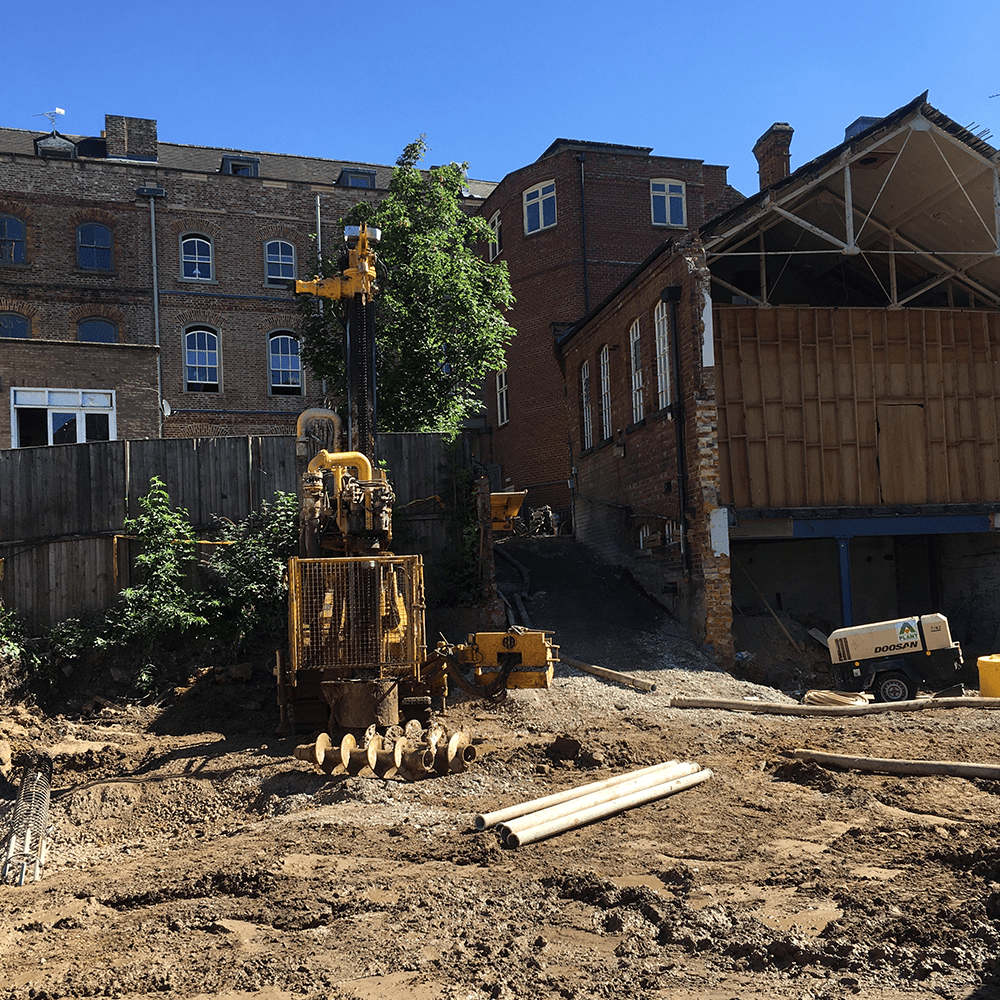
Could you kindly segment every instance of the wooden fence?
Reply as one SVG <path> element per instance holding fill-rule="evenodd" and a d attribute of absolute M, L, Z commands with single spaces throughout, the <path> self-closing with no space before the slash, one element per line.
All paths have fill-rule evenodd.
<path fill-rule="evenodd" d="M 0 603 L 16 611 L 27 628 L 37 630 L 79 613 L 110 607 L 129 575 L 127 554 L 120 541 L 125 519 L 138 514 L 138 499 L 148 492 L 151 478 L 161 477 L 174 506 L 186 509 L 194 526 L 207 530 L 219 516 L 238 522 L 278 492 L 296 491 L 294 437 L 280 436 L 120 441 L 0 451 Z M 471 464 L 470 442 L 462 436 L 453 442 L 434 434 L 380 434 L 380 457 L 386 462 L 397 499 L 394 523 L 406 544 L 397 551 L 421 552 L 432 562 L 453 545 L 457 470 Z"/>

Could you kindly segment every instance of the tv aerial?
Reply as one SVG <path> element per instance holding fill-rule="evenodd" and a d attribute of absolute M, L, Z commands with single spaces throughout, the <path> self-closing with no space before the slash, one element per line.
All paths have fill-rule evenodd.
<path fill-rule="evenodd" d="M 53 133 L 55 130 L 55 125 L 57 116 L 65 116 L 65 110 L 57 107 L 52 111 L 33 114 L 33 117 L 47 117 L 50 121 Z"/>

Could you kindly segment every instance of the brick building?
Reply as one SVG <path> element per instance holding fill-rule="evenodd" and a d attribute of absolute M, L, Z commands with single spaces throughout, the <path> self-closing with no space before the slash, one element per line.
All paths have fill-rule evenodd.
<path fill-rule="evenodd" d="M 506 350 L 506 367 L 484 389 L 487 416 L 480 456 L 491 467 L 494 489 L 530 490 L 526 503 L 532 507 L 547 503 L 559 510 L 569 509 L 569 449 L 563 376 L 554 346 L 557 335 L 589 312 L 669 236 L 684 232 L 744 199 L 726 183 L 726 168 L 694 160 L 651 155 L 651 148 L 557 139 L 535 162 L 508 174 L 485 200 L 480 210 L 500 239 L 486 251 L 490 258 L 506 261 L 516 302 L 509 318 L 518 333 Z"/>
<path fill-rule="evenodd" d="M 777 122 L 756 144 L 762 191 L 660 249 L 560 341 L 569 402 L 576 534 L 634 572 L 705 640 L 723 662 L 732 658 L 732 607 L 751 613 L 767 603 L 821 629 L 937 611 L 947 614 L 967 654 L 994 649 L 1000 621 L 998 561 L 1000 513 L 1000 208 L 995 198 L 997 150 L 929 105 L 924 95 L 883 119 L 859 119 L 832 150 L 789 174 L 790 125 Z"/>
<path fill-rule="evenodd" d="M 156 121 L 108 115 L 101 136 L 67 136 L 0 128 L 0 394 L 0 448 L 122 438 L 289 433 L 300 410 L 321 401 L 322 389 L 299 362 L 294 301 L 285 282 L 312 272 L 314 247 L 310 234 L 319 232 L 327 250 L 342 237 L 337 220 L 360 199 L 376 199 L 386 194 L 391 166 L 159 142 Z M 470 181 L 470 207 L 474 209 L 493 185 Z"/>

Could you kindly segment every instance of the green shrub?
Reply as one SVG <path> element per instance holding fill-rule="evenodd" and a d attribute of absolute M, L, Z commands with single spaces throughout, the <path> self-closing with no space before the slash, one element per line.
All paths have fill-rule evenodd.
<path fill-rule="evenodd" d="M 139 499 L 139 515 L 125 521 L 124 531 L 136 539 L 139 551 L 135 561 L 135 584 L 123 590 L 116 604 L 104 612 L 86 617 L 68 619 L 53 626 L 39 644 L 45 653 L 32 663 L 36 693 L 45 694 L 69 668 L 91 650 L 104 654 L 102 660 L 128 672 L 134 687 L 145 694 L 166 682 L 170 665 L 185 654 L 214 649 L 223 657 L 281 640 L 287 611 L 287 588 L 284 577 L 288 556 L 296 554 L 298 542 L 298 510 L 295 495 L 280 493 L 237 525 L 219 518 L 214 540 L 228 544 L 202 546 L 186 510 L 172 507 L 163 481 L 154 477 L 148 493 Z M 23 651 L 12 617 L 0 607 L 0 660 L 9 649 Z"/>
<path fill-rule="evenodd" d="M 276 493 L 273 502 L 263 502 L 261 509 L 237 524 L 220 522 L 219 541 L 231 543 L 217 546 L 208 561 L 208 568 L 213 576 L 217 615 L 212 630 L 215 637 L 228 644 L 236 652 L 282 636 L 287 618 L 287 590 L 286 571 L 288 560 L 298 552 L 298 503 L 295 494 Z"/>

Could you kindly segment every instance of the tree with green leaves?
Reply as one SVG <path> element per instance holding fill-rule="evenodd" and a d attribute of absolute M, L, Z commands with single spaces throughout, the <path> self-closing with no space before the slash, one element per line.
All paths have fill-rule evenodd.
<path fill-rule="evenodd" d="M 486 263 L 476 247 L 494 238 L 484 218 L 466 213 L 462 201 L 466 165 L 453 163 L 422 172 L 417 166 L 428 150 L 424 135 L 404 149 L 394 169 L 388 195 L 379 204 L 358 203 L 341 222 L 346 224 L 375 226 L 381 230 L 379 292 L 375 300 L 377 360 L 377 427 L 384 431 L 455 431 L 465 417 L 479 410 L 478 389 L 488 373 L 504 367 L 504 346 L 515 333 L 503 314 L 514 304 L 505 262 Z M 299 305 L 303 360 L 315 375 L 342 386 L 344 374 L 343 340 L 344 304 L 301 295 Z M 320 260 L 319 273 L 326 276 L 340 272 L 344 262 L 334 257 Z"/>

